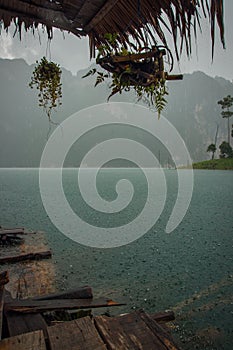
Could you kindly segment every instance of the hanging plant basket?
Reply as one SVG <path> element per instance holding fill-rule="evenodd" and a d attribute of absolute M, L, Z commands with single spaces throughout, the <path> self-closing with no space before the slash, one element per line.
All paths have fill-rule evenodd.
<path fill-rule="evenodd" d="M 169 50 L 161 46 L 145 47 L 137 49 L 135 45 L 131 44 L 131 51 L 121 46 L 116 42 L 117 35 L 106 34 L 106 45 L 102 46 L 98 48 L 99 52 L 96 61 L 108 74 L 93 69 L 87 73 L 84 77 L 91 75 L 97 74 L 95 86 L 103 82 L 107 78 L 113 79 L 110 85 L 111 93 L 108 98 L 116 94 L 133 89 L 136 93 L 138 100 L 143 99 L 148 105 L 156 108 L 159 116 L 166 104 L 165 96 L 169 93 L 166 86 L 166 80 L 175 80 L 182 79 L 182 75 L 169 75 L 164 69 L 164 56 L 169 56 L 169 71 L 171 71 L 173 67 L 173 61 L 172 56 Z"/>
<path fill-rule="evenodd" d="M 144 86 L 148 86 L 157 81 L 157 80 L 166 79 L 164 68 L 163 56 L 166 55 L 166 51 L 164 49 L 160 49 L 153 47 L 152 49 L 145 47 L 140 49 L 140 53 L 129 54 L 123 55 L 108 55 L 104 57 L 99 57 L 96 62 L 103 68 L 109 72 L 114 74 L 121 75 L 123 80 L 129 80 L 129 82 L 132 86 L 139 85 Z"/>
<path fill-rule="evenodd" d="M 61 105 L 62 92 L 61 87 L 62 86 L 61 81 L 61 74 L 62 72 L 59 65 L 51 61 L 48 61 L 44 56 L 40 62 L 36 61 L 36 66 L 33 73 L 29 86 L 32 88 L 36 87 L 37 90 L 39 90 L 38 96 L 39 100 L 39 106 L 43 108 L 48 117 L 51 123 L 51 116 L 52 110 Z"/>

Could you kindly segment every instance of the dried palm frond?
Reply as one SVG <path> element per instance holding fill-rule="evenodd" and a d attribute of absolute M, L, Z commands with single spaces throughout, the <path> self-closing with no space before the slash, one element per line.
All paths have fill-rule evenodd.
<path fill-rule="evenodd" d="M 7 29 L 13 20 L 17 30 L 20 34 L 23 27 L 25 30 L 37 28 L 39 23 L 46 27 L 49 38 L 52 38 L 52 27 L 74 33 L 77 37 L 88 35 L 90 39 L 90 46 L 91 56 L 94 56 L 95 48 L 105 43 L 104 33 L 119 33 L 119 42 L 126 45 L 132 37 L 139 44 L 148 45 L 160 41 L 165 45 L 167 45 L 168 30 L 172 34 L 175 46 L 175 52 L 178 59 L 183 47 L 186 47 L 187 56 L 191 55 L 192 41 L 191 43 L 192 31 L 196 36 L 197 26 L 201 26 L 201 16 L 210 20 L 210 25 L 212 40 L 212 54 L 214 50 L 215 25 L 216 20 L 220 31 L 220 37 L 224 47 L 224 38 L 223 5 L 223 0 L 108 0 L 71 0 L 67 1 L 63 0 L 0 0 L 0 20 L 4 29 Z"/>

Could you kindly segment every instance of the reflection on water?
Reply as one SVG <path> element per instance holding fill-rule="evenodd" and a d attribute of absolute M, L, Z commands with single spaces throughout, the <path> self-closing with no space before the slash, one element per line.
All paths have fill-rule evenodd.
<path fill-rule="evenodd" d="M 195 171 L 194 191 L 191 205 L 183 221 L 172 234 L 166 234 L 164 230 L 177 196 L 177 178 L 175 169 L 165 171 L 168 190 L 166 205 L 160 218 L 154 227 L 141 238 L 131 244 L 119 248 L 102 250 L 82 246 L 72 241 L 57 231 L 50 221 L 41 203 L 38 182 L 38 170 L 0 170 L 1 211 L 0 225 L 9 226 L 23 226 L 36 230 L 44 230 L 53 252 L 57 268 L 57 282 L 60 289 L 86 284 L 92 285 L 95 296 L 103 295 L 127 302 L 127 306 L 109 311 L 114 314 L 137 308 L 143 308 L 149 312 L 153 312 L 171 308 L 176 312 L 176 322 L 172 325 L 175 336 L 179 339 L 183 349 L 216 349 L 232 350 L 233 338 L 233 298 L 232 294 L 233 280 L 233 218 L 232 214 L 233 202 L 233 171 Z M 107 169 L 102 171 L 97 181 L 99 192 L 104 198 L 111 200 L 115 198 L 115 186 L 117 179 L 126 177 L 132 180 L 135 188 L 134 202 L 122 215 L 103 216 L 93 211 L 89 211 L 77 189 L 77 173 L 73 170 L 65 170 L 63 180 L 64 190 L 73 209 L 89 222 L 100 226 L 124 224 L 128 217 L 134 217 L 142 209 L 147 191 L 144 175 L 137 169 Z"/>

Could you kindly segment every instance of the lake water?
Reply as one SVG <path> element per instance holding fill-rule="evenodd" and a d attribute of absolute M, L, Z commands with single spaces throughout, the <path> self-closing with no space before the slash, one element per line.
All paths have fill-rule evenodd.
<path fill-rule="evenodd" d="M 69 239 L 58 231 L 51 222 L 43 207 L 39 190 L 39 177 L 37 169 L 1 169 L 0 174 L 0 226 L 22 226 L 35 230 L 42 230 L 46 232 L 49 244 L 53 252 L 57 268 L 57 283 L 60 289 L 87 284 L 92 285 L 95 297 L 103 295 L 117 300 L 126 302 L 127 306 L 110 310 L 111 314 L 143 308 L 147 311 L 153 312 L 172 308 L 176 314 L 176 321 L 173 326 L 173 331 L 183 349 L 216 349 L 233 350 L 233 171 L 194 171 L 194 190 L 191 204 L 185 217 L 179 226 L 170 234 L 165 233 L 166 224 L 177 195 L 177 176 L 175 170 L 164 170 L 168 188 L 165 208 L 156 224 L 144 236 L 130 244 L 118 248 L 100 249 L 83 246 Z M 122 215 L 112 214 L 102 216 L 85 205 L 77 188 L 77 171 L 70 169 L 64 170 L 63 184 L 66 196 L 74 210 L 93 225 L 104 226 L 114 226 L 125 223 L 128 217 L 134 218 L 142 209 L 147 196 L 147 186 L 142 172 L 137 169 L 107 169 L 101 170 L 97 183 L 101 195 L 107 200 L 116 199 L 115 185 L 119 178 L 128 178 L 134 185 L 135 191 L 132 203 Z"/>

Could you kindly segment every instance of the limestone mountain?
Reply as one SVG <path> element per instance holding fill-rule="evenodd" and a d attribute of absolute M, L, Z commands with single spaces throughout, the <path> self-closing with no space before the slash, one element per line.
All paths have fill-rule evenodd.
<path fill-rule="evenodd" d="M 33 71 L 33 65 L 28 65 L 23 59 L 0 59 L 0 167 L 39 167 L 40 158 L 48 136 L 49 124 L 46 116 L 37 104 L 37 91 L 30 89 L 28 85 Z M 216 102 L 228 94 L 233 95 L 233 83 L 220 77 L 212 78 L 201 72 L 196 72 L 192 74 L 185 74 L 183 81 L 169 83 L 169 89 L 168 104 L 163 114 L 171 121 L 183 138 L 194 161 L 208 159 L 209 155 L 206 151 L 208 145 L 214 141 L 216 125 L 220 124 L 218 139 L 219 145 L 226 137 L 226 124 L 220 115 L 220 109 Z M 105 102 L 110 92 L 106 83 L 94 88 L 94 78 L 81 79 L 87 70 L 79 71 L 75 77 L 68 71 L 63 69 L 62 79 L 63 85 L 63 105 L 53 116 L 54 121 L 59 123 L 72 114 L 86 107 Z M 67 158 L 66 166 L 77 166 L 87 150 L 102 139 L 106 139 L 106 135 L 116 135 L 112 129 L 107 132 L 104 128 L 93 133 L 88 141 L 82 141 L 78 148 L 71 151 Z M 136 140 L 143 143 L 156 153 L 160 152 L 162 165 L 170 161 L 168 155 L 161 145 L 145 134 L 138 135 L 138 131 L 127 128 L 119 127 L 120 137 L 126 137 L 133 133 Z M 136 98 L 133 93 L 113 97 L 112 101 L 136 102 Z"/>

